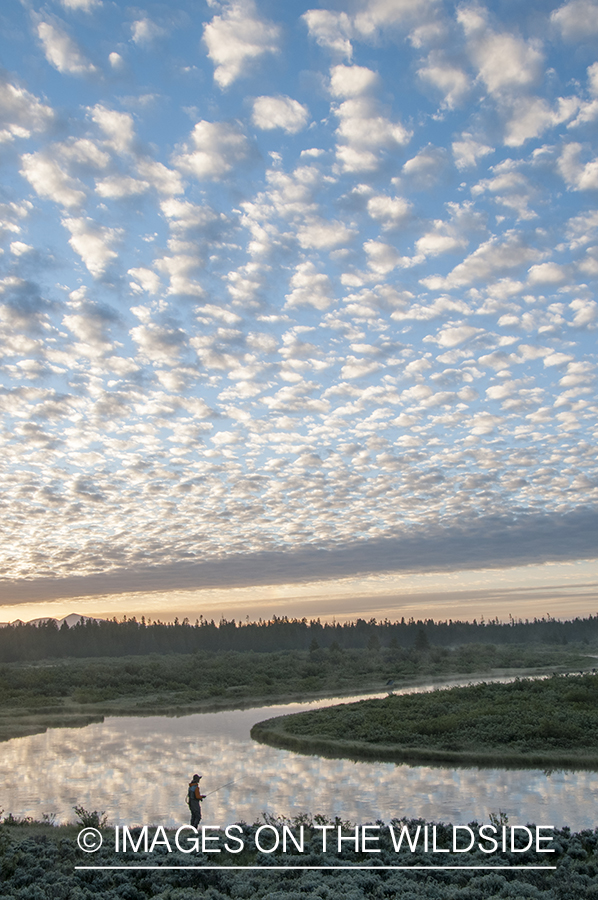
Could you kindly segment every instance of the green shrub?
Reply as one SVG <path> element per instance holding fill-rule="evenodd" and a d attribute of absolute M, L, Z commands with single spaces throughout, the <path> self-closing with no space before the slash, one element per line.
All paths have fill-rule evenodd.
<path fill-rule="evenodd" d="M 86 827 L 90 827 L 100 829 L 107 827 L 107 817 L 104 811 L 100 812 L 96 810 L 92 811 L 87 810 L 82 806 L 75 806 L 73 808 L 77 816 L 77 824 Z"/>

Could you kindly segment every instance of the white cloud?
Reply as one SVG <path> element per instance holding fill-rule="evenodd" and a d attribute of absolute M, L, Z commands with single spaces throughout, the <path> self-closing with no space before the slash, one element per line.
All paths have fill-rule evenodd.
<path fill-rule="evenodd" d="M 208 49 L 208 56 L 215 65 L 214 79 L 221 88 L 229 87 L 238 77 L 244 75 L 250 63 L 267 53 L 278 53 L 280 46 L 280 28 L 276 24 L 259 18 L 254 3 L 248 0 L 227 4 L 222 15 L 215 16 L 204 28 L 203 39 Z"/>
<path fill-rule="evenodd" d="M 562 284 L 567 280 L 568 274 L 565 268 L 553 262 L 547 262 L 534 265 L 528 271 L 528 283 L 533 285 L 538 284 Z"/>
<path fill-rule="evenodd" d="M 429 145 L 405 163 L 402 170 L 403 174 L 408 177 L 413 184 L 419 188 L 426 189 L 433 187 L 442 177 L 447 163 L 446 151 L 442 148 Z"/>
<path fill-rule="evenodd" d="M 598 34 L 598 4 L 593 0 L 572 0 L 552 12 L 550 17 L 551 21 L 559 30 L 565 40 L 574 40 L 587 41 Z"/>
<path fill-rule="evenodd" d="M 422 279 L 422 283 L 433 290 L 458 288 L 478 281 L 482 281 L 492 276 L 500 276 L 537 258 L 538 252 L 525 243 L 517 232 L 509 232 L 501 239 L 494 237 L 483 243 L 461 263 L 456 266 L 447 277 L 429 276 Z"/>
<path fill-rule="evenodd" d="M 544 356 L 543 363 L 545 367 L 562 366 L 573 361 L 574 357 L 569 354 L 558 352 L 553 352 Z"/>
<path fill-rule="evenodd" d="M 150 321 L 130 329 L 130 335 L 139 348 L 141 355 L 147 360 L 160 364 L 170 365 L 179 359 L 186 341 L 186 336 L 183 330 L 160 325 Z"/>
<path fill-rule="evenodd" d="M 420 49 L 427 46 L 439 46 L 445 43 L 449 35 L 449 22 L 439 16 L 436 20 L 425 21 L 421 24 L 416 26 L 409 32 L 408 39 L 413 48 Z"/>
<path fill-rule="evenodd" d="M 418 69 L 418 76 L 439 90 L 443 95 L 443 108 L 453 109 L 460 104 L 470 90 L 470 80 L 466 72 L 446 59 L 437 51 L 433 51 L 428 57 L 425 65 Z"/>
<path fill-rule="evenodd" d="M 193 204 L 189 201 L 170 198 L 161 202 L 160 207 L 163 214 L 168 219 L 170 228 L 175 232 L 198 231 L 204 231 L 209 229 L 216 223 L 226 221 L 224 214 L 217 214 L 210 206 Z"/>
<path fill-rule="evenodd" d="M 575 216 L 568 220 L 565 235 L 570 242 L 570 248 L 575 249 L 585 245 L 594 239 L 598 233 L 598 210 L 592 210 L 592 211 Z"/>
<path fill-rule="evenodd" d="M 542 73 L 543 56 L 539 42 L 535 41 L 525 42 L 522 38 L 507 32 L 497 33 L 490 28 L 485 11 L 480 7 L 463 7 L 458 8 L 457 18 L 464 30 L 468 43 L 469 52 L 478 68 L 480 78 L 485 84 L 490 93 L 494 93 L 531 86 L 538 82 Z"/>
<path fill-rule="evenodd" d="M 312 165 L 303 165 L 298 167 L 288 174 L 278 169 L 270 169 L 266 175 L 267 180 L 272 189 L 267 194 L 268 203 L 273 205 L 278 214 L 286 218 L 293 218 L 297 216 L 312 216 L 318 207 L 315 197 L 315 193 L 322 183 L 322 175 L 319 169 Z"/>
<path fill-rule="evenodd" d="M 71 234 L 69 243 L 82 259 L 85 265 L 94 277 L 100 277 L 105 271 L 108 266 L 119 255 L 110 247 L 120 236 L 120 230 L 97 225 L 91 218 L 80 217 L 63 219 L 63 224 Z"/>
<path fill-rule="evenodd" d="M 507 158 L 492 168 L 493 178 L 484 179 L 471 187 L 472 196 L 476 197 L 488 191 L 495 195 L 496 201 L 516 213 L 518 218 L 522 220 L 537 218 L 536 212 L 529 207 L 530 202 L 536 192 L 526 177 L 519 170 L 519 164 Z"/>
<path fill-rule="evenodd" d="M 347 98 L 358 97 L 371 92 L 379 83 L 379 77 L 377 73 L 365 67 L 357 66 L 336 65 L 331 70 L 330 89 L 333 96 Z"/>
<path fill-rule="evenodd" d="M 470 236 L 474 235 L 478 238 L 486 229 L 484 214 L 476 210 L 472 201 L 468 201 L 461 204 L 453 202 L 446 203 L 446 208 L 449 213 L 449 220 L 435 219 L 432 228 L 416 241 L 416 249 L 418 254 L 424 256 L 433 256 L 443 253 L 463 249 L 469 244 Z"/>
<path fill-rule="evenodd" d="M 470 424 L 470 428 L 471 434 L 478 436 L 482 436 L 491 434 L 497 426 L 503 424 L 503 419 L 499 416 L 493 415 L 489 413 L 479 413 L 471 417 Z"/>
<path fill-rule="evenodd" d="M 466 237 L 460 235 L 453 229 L 441 220 L 437 220 L 432 229 L 417 240 L 416 247 L 418 254 L 425 256 L 435 256 L 445 252 L 450 252 L 467 246 L 468 241 Z"/>
<path fill-rule="evenodd" d="M 82 290 L 70 292 L 68 306 L 72 311 L 63 317 L 63 323 L 78 339 L 82 343 L 75 348 L 75 354 L 95 358 L 113 352 L 114 348 L 109 336 L 109 327 L 118 321 L 118 315 L 111 309 L 92 302 L 85 296 Z"/>
<path fill-rule="evenodd" d="M 469 54 L 478 70 L 478 80 L 484 83 L 489 94 L 495 97 L 500 115 L 505 123 L 505 145 L 519 147 L 526 141 L 540 135 L 548 128 L 559 124 L 574 116 L 581 102 L 577 97 L 559 97 L 553 106 L 543 98 L 530 93 L 531 89 L 539 83 L 544 73 L 544 54 L 541 42 L 534 38 L 527 41 L 515 34 L 495 31 L 490 27 L 487 12 L 480 6 L 461 6 L 456 15 L 464 30 Z"/>
<path fill-rule="evenodd" d="M 367 204 L 367 211 L 371 218 L 382 223 L 383 230 L 389 230 L 397 227 L 404 222 L 410 216 L 411 208 L 411 204 L 405 199 L 401 197 L 391 197 L 381 194 L 370 197 Z"/>
<path fill-rule="evenodd" d="M 23 155 L 21 159 L 22 166 L 21 173 L 30 183 L 39 196 L 53 200 L 57 203 L 69 209 L 81 206 L 87 196 L 81 182 L 69 176 L 61 167 L 56 160 L 42 152 Z"/>
<path fill-rule="evenodd" d="M 570 122 L 567 127 L 570 129 L 575 128 L 588 123 L 593 122 L 598 118 L 598 99 L 580 103 L 578 113 L 575 119 Z"/>
<path fill-rule="evenodd" d="M 377 31 L 405 23 L 412 25 L 414 21 L 428 22 L 438 17 L 438 0 L 360 0 L 354 19 L 354 28 L 365 37 L 375 37 Z"/>
<path fill-rule="evenodd" d="M 7 130 L 12 137 L 29 138 L 32 132 L 40 132 L 45 130 L 54 119 L 54 114 L 52 109 L 26 90 L 10 82 L 5 75 L 0 73 L 0 127 Z"/>
<path fill-rule="evenodd" d="M 405 310 L 397 310 L 391 314 L 391 319 L 398 322 L 411 320 L 420 321 L 430 321 L 436 318 L 444 318 L 458 314 L 466 315 L 472 311 L 467 303 L 462 300 L 454 298 L 448 295 L 441 295 L 433 300 L 432 302 L 428 301 L 424 303 L 414 303 Z M 409 364 L 405 370 L 409 372 L 412 371 Z"/>
<path fill-rule="evenodd" d="M 287 96 L 263 96 L 256 98 L 253 104 L 252 120 L 257 127 L 263 130 L 270 130 L 281 127 L 286 133 L 294 134 L 302 130 L 307 124 L 309 117 L 309 109 L 297 101 Z"/>
<path fill-rule="evenodd" d="M 567 185 L 572 189 L 580 191 L 598 188 L 598 156 L 584 165 L 580 159 L 583 149 L 580 143 L 568 143 L 564 147 L 558 161 L 558 168 Z"/>
<path fill-rule="evenodd" d="M 311 307 L 321 310 L 328 309 L 333 301 L 332 288 L 329 277 L 325 273 L 317 272 L 315 265 L 310 261 L 298 264 L 295 272 L 290 281 L 291 292 L 285 296 L 286 308 L 301 307 Z"/>
<path fill-rule="evenodd" d="M 512 99 L 508 108 L 508 115 L 505 131 L 505 145 L 519 147 L 526 141 L 539 136 L 546 130 L 570 119 L 578 110 L 580 103 L 577 97 L 558 98 L 555 106 L 551 107 L 543 98 L 522 96 Z"/>
<path fill-rule="evenodd" d="M 235 165 L 246 158 L 249 152 L 249 145 L 246 137 L 235 123 L 213 122 L 202 120 L 195 124 L 191 137 L 195 149 L 186 147 L 184 153 L 175 158 L 175 164 L 184 171 L 192 174 L 199 179 L 219 179 L 231 172 Z"/>
<path fill-rule="evenodd" d="M 595 62 L 587 68 L 588 86 L 590 91 L 593 95 L 598 96 L 598 62 Z"/>
<path fill-rule="evenodd" d="M 137 286 L 142 290 L 150 294 L 157 294 L 161 287 L 160 277 L 153 271 L 144 267 L 130 268 L 127 273 L 135 280 L 134 285 L 135 290 Z"/>
<path fill-rule="evenodd" d="M 448 324 L 442 327 L 434 337 L 429 338 L 437 343 L 442 347 L 451 348 L 459 346 L 479 334 L 483 333 L 483 329 L 478 328 L 464 323 L 458 324 Z"/>
<path fill-rule="evenodd" d="M 55 157 L 63 159 L 69 164 L 74 163 L 86 168 L 89 167 L 93 169 L 103 169 L 107 167 L 110 161 L 110 155 L 104 151 L 92 140 L 85 138 L 80 138 L 73 141 L 53 145 L 52 152 Z"/>
<path fill-rule="evenodd" d="M 261 267 L 257 264 L 253 262 L 249 263 L 235 271 L 229 272 L 227 276 L 227 289 L 234 301 L 245 303 L 253 301 L 262 286 Z"/>
<path fill-rule="evenodd" d="M 131 152 L 135 136 L 133 118 L 129 113 L 124 113 L 107 108 L 101 104 L 97 104 L 89 110 L 92 120 L 97 124 L 107 137 L 109 145 L 113 147 L 118 153 L 123 154 Z"/>
<path fill-rule="evenodd" d="M 452 150 L 457 168 L 460 170 L 476 166 L 478 159 L 489 154 L 494 152 L 494 148 L 474 138 L 472 134 L 468 132 L 462 132 L 461 139 L 452 143 Z"/>
<path fill-rule="evenodd" d="M 364 377 L 377 371 L 381 366 L 378 362 L 367 359 L 359 358 L 349 355 L 345 363 L 342 368 L 340 373 L 342 378 L 353 379 Z"/>
<path fill-rule="evenodd" d="M 586 249 L 586 257 L 581 260 L 578 264 L 580 272 L 583 272 L 585 277 L 594 278 L 598 276 L 598 247 L 594 247 Z"/>
<path fill-rule="evenodd" d="M 430 20 L 437 16 L 437 0 L 360 0 L 353 6 L 354 14 L 318 9 L 309 10 L 303 17 L 308 27 L 309 35 L 321 46 L 340 56 L 351 59 L 352 49 L 351 38 L 373 40 L 382 31 L 407 22 L 411 26 L 420 21 L 424 22 L 420 30 L 430 29 Z"/>
<path fill-rule="evenodd" d="M 150 45 L 156 39 L 165 35 L 166 30 L 147 17 L 143 18 L 135 21 L 131 25 L 131 40 L 137 45 Z"/>
<path fill-rule="evenodd" d="M 593 323 L 598 317 L 598 304 L 593 300 L 576 298 L 569 304 L 570 308 L 574 313 L 574 317 L 572 322 L 572 326 L 578 328 L 584 328 Z"/>
<path fill-rule="evenodd" d="M 121 55 L 115 51 L 113 51 L 109 54 L 108 59 L 110 64 L 113 69 L 118 70 L 122 68 L 124 64 L 124 61 Z"/>
<path fill-rule="evenodd" d="M 10 251 L 13 255 L 17 256 L 21 256 L 30 252 L 34 249 L 34 247 L 21 241 L 13 241 L 10 245 Z"/>
<path fill-rule="evenodd" d="M 20 234 L 22 229 L 20 222 L 27 218 L 32 206 L 31 201 L 25 201 L 21 203 L 15 203 L 14 201 L 9 203 L 0 203 L 0 239 Z"/>
<path fill-rule="evenodd" d="M 404 261 L 398 251 L 393 246 L 379 241 L 369 240 L 364 243 L 364 249 L 368 258 L 368 265 L 370 269 L 378 275 L 385 276 Z"/>
<path fill-rule="evenodd" d="M 379 163 L 379 159 L 377 154 L 371 150 L 360 148 L 346 144 L 341 144 L 337 146 L 336 156 L 344 173 L 354 173 L 371 172 L 378 168 Z"/>
<path fill-rule="evenodd" d="M 189 276 L 200 267 L 200 257 L 195 253 L 175 253 L 171 256 L 165 256 L 155 261 L 155 266 L 169 276 L 169 287 L 167 293 L 171 295 L 196 296 L 200 297 L 204 295 L 204 290 L 200 283 Z"/>
<path fill-rule="evenodd" d="M 37 33 L 43 45 L 46 58 L 61 74 L 67 73 L 74 75 L 90 75 L 96 73 L 97 69 L 85 56 L 74 40 L 62 29 L 45 20 L 39 20 L 37 26 Z"/>
<path fill-rule="evenodd" d="M 344 172 L 372 171 L 378 167 L 380 151 L 386 149 L 392 150 L 404 146 L 410 139 L 412 133 L 399 122 L 393 122 L 383 115 L 378 102 L 370 93 L 378 83 L 378 77 L 376 73 L 364 67 L 339 65 L 331 70 L 330 91 L 335 97 L 349 97 L 333 111 L 340 121 L 337 132 L 340 141 L 335 152 Z"/>
<path fill-rule="evenodd" d="M 322 9 L 313 9 L 305 13 L 303 17 L 307 25 L 310 37 L 314 38 L 319 45 L 327 48 L 333 52 L 350 60 L 352 55 L 351 37 L 353 32 L 352 22 L 346 12 L 338 12 Z"/>
<path fill-rule="evenodd" d="M 570 129 L 578 127 L 594 121 L 598 118 L 598 99 L 592 99 L 588 101 L 582 100 L 579 104 L 579 110 L 576 118 L 569 123 L 567 127 Z M 587 68 L 588 93 L 594 98 L 598 98 L 598 63 L 594 63 Z"/>
<path fill-rule="evenodd" d="M 184 184 L 182 179 L 180 173 L 167 167 L 161 163 L 150 159 L 140 159 L 137 163 L 137 168 L 138 174 L 154 188 L 159 193 L 168 196 L 184 193 Z"/>
<path fill-rule="evenodd" d="M 345 244 L 355 236 L 356 232 L 348 228 L 338 221 L 331 221 L 311 216 L 297 231 L 297 237 L 302 249 L 331 249 Z"/>
<path fill-rule="evenodd" d="M 72 10 L 88 12 L 92 12 L 93 10 L 102 6 L 102 0 L 60 0 L 64 8 L 68 10 Z"/>
<path fill-rule="evenodd" d="M 567 373 L 560 379 L 559 384 L 564 387 L 571 388 L 583 384 L 590 385 L 595 379 L 594 368 L 591 363 L 583 361 L 570 362 L 567 366 Z"/>
<path fill-rule="evenodd" d="M 137 179 L 130 176 L 119 176 L 115 175 L 96 182 L 96 192 L 102 197 L 112 199 L 120 199 L 141 194 L 149 190 L 150 186 L 148 182 Z"/>

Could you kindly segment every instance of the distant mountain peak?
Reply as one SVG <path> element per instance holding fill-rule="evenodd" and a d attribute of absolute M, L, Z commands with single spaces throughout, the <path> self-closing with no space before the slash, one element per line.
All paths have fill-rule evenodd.
<path fill-rule="evenodd" d="M 42 617 L 33 619 L 26 622 L 20 619 L 13 620 L 12 622 L 6 622 L 0 623 L 0 627 L 5 627 L 9 625 L 16 625 L 23 624 L 38 625 L 45 624 L 50 621 L 54 621 L 59 628 L 65 623 L 70 628 L 84 620 L 90 620 L 96 622 L 106 621 L 96 617 L 83 615 L 75 613 L 71 613 L 62 618 L 48 617 Z"/>

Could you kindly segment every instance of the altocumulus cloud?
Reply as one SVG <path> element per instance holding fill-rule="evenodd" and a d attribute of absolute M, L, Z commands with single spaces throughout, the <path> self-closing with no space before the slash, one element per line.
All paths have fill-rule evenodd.
<path fill-rule="evenodd" d="M 90 593 L 304 581 L 372 572 L 465 569 L 590 558 L 596 554 L 596 280 L 598 276 L 597 162 L 598 70 L 589 40 L 596 6 L 588 0 L 503 11 L 477 4 L 364 0 L 334 8 L 211 0 L 204 11 L 184 0 L 173 14 L 86 0 L 64 0 L 42 15 L 13 4 L 6 16 L 6 67 L 0 78 L 0 135 L 5 192 L 0 205 L 0 304 L 3 521 L 0 579 L 7 602 Z"/>

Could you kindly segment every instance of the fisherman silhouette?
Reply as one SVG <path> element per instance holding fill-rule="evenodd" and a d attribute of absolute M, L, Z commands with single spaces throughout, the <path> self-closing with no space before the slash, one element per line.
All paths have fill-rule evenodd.
<path fill-rule="evenodd" d="M 198 826 L 202 816 L 201 809 L 201 801 L 206 797 L 200 791 L 199 782 L 202 776 L 198 774 L 194 774 L 188 788 L 187 802 L 189 806 L 191 814 L 190 824 L 194 827 Z"/>

